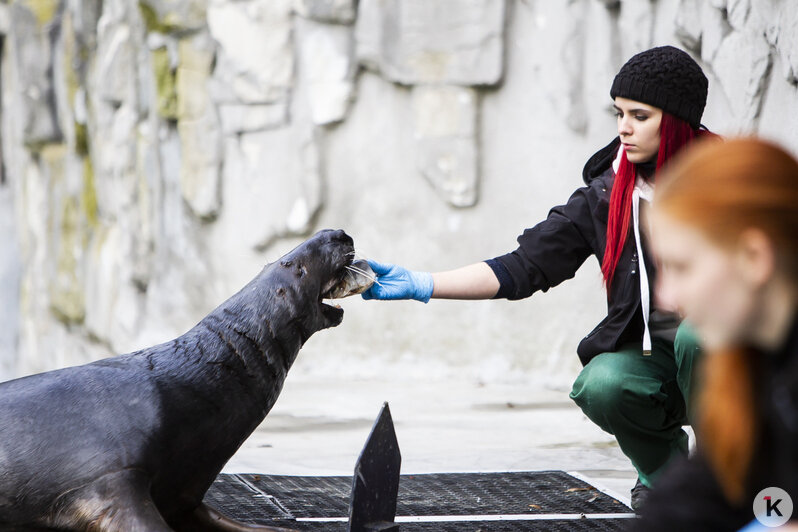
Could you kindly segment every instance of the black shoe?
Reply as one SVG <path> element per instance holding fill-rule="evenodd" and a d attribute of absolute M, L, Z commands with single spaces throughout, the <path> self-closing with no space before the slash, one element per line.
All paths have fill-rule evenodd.
<path fill-rule="evenodd" d="M 651 489 L 643 484 L 638 477 L 636 484 L 631 490 L 631 507 L 634 512 L 639 514 L 639 511 L 645 502 L 651 490 Z"/>

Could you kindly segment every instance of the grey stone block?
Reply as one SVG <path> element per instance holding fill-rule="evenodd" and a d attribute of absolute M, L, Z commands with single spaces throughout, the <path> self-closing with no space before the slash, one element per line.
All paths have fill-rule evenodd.
<path fill-rule="evenodd" d="M 355 20 L 357 11 L 356 0 L 295 0 L 295 9 L 298 14 L 304 17 L 322 22 L 345 24 L 352 24 Z"/>
<path fill-rule="evenodd" d="M 501 80 L 503 69 L 505 0 L 361 0 L 356 28 L 357 51 L 359 59 L 365 66 L 380 71 L 387 79 L 404 84 L 438 83 L 469 85 L 493 85 Z"/>
<path fill-rule="evenodd" d="M 475 89 L 452 86 L 418 86 L 413 89 L 413 106 L 416 159 L 418 169 L 431 184 L 440 197 L 451 205 L 457 207 L 473 206 L 477 200 L 478 158 L 476 136 L 478 98 Z"/>

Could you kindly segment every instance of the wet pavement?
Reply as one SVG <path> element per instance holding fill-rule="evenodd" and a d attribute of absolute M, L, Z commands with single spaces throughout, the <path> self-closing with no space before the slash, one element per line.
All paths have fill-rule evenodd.
<path fill-rule="evenodd" d="M 224 472 L 296 475 L 351 475 L 357 458 L 383 402 L 389 401 L 402 454 L 402 474 L 562 470 L 570 472 L 628 504 L 629 492 L 636 479 L 635 471 L 612 437 L 590 422 L 570 400 L 566 389 L 551 389 L 544 385 L 516 384 L 488 384 L 471 382 L 346 380 L 323 381 L 317 378 L 294 379 L 290 376 L 272 412 L 225 467 Z"/>

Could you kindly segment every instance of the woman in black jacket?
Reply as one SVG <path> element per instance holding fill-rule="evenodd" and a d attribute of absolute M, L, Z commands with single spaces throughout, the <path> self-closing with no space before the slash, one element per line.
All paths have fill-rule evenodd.
<path fill-rule="evenodd" d="M 687 421 L 692 365 L 698 351 L 695 340 L 676 314 L 654 298 L 656 267 L 650 255 L 644 232 L 640 230 L 640 212 L 651 199 L 657 170 L 683 146 L 708 132 L 699 125 L 706 101 L 708 81 L 697 63 L 685 52 L 670 46 L 649 49 L 632 57 L 615 76 L 610 92 L 617 115 L 618 137 L 589 159 L 582 174 L 586 185 L 576 190 L 566 204 L 553 208 L 546 219 L 518 237 L 519 248 L 509 254 L 451 271 L 438 273 L 414 272 L 398 266 L 371 262 L 379 282 L 363 295 L 365 299 L 414 299 L 426 302 L 431 298 L 466 299 L 522 299 L 572 278 L 585 260 L 593 254 L 600 261 L 607 291 L 608 316 L 579 343 L 578 354 L 584 367 L 569 394 L 591 420 L 616 437 L 622 451 L 630 458 L 640 477 L 632 493 L 632 505 L 636 508 L 648 489 L 672 459 L 687 453 L 687 435 L 681 428 Z"/>
<path fill-rule="evenodd" d="M 655 249 L 663 264 L 663 283 L 671 288 L 680 308 L 701 334 L 707 353 L 701 368 L 702 386 L 697 397 L 696 430 L 699 442 L 695 456 L 668 469 L 642 508 L 642 516 L 633 527 L 646 532 L 681 530 L 712 531 L 737 530 L 755 517 L 768 527 L 782 524 L 789 519 L 792 504 L 798 501 L 798 162 L 781 148 L 757 139 L 739 139 L 721 143 L 709 143 L 693 149 L 666 171 L 652 211 Z"/>

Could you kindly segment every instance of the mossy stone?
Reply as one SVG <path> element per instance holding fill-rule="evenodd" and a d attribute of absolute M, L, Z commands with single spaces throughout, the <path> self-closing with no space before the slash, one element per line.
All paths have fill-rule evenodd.
<path fill-rule="evenodd" d="M 176 72 L 171 66 L 168 50 L 164 47 L 152 51 L 152 60 L 156 84 L 157 100 L 157 111 L 160 116 L 170 120 L 177 120 L 178 116 L 178 112 L 176 82 Z"/>

